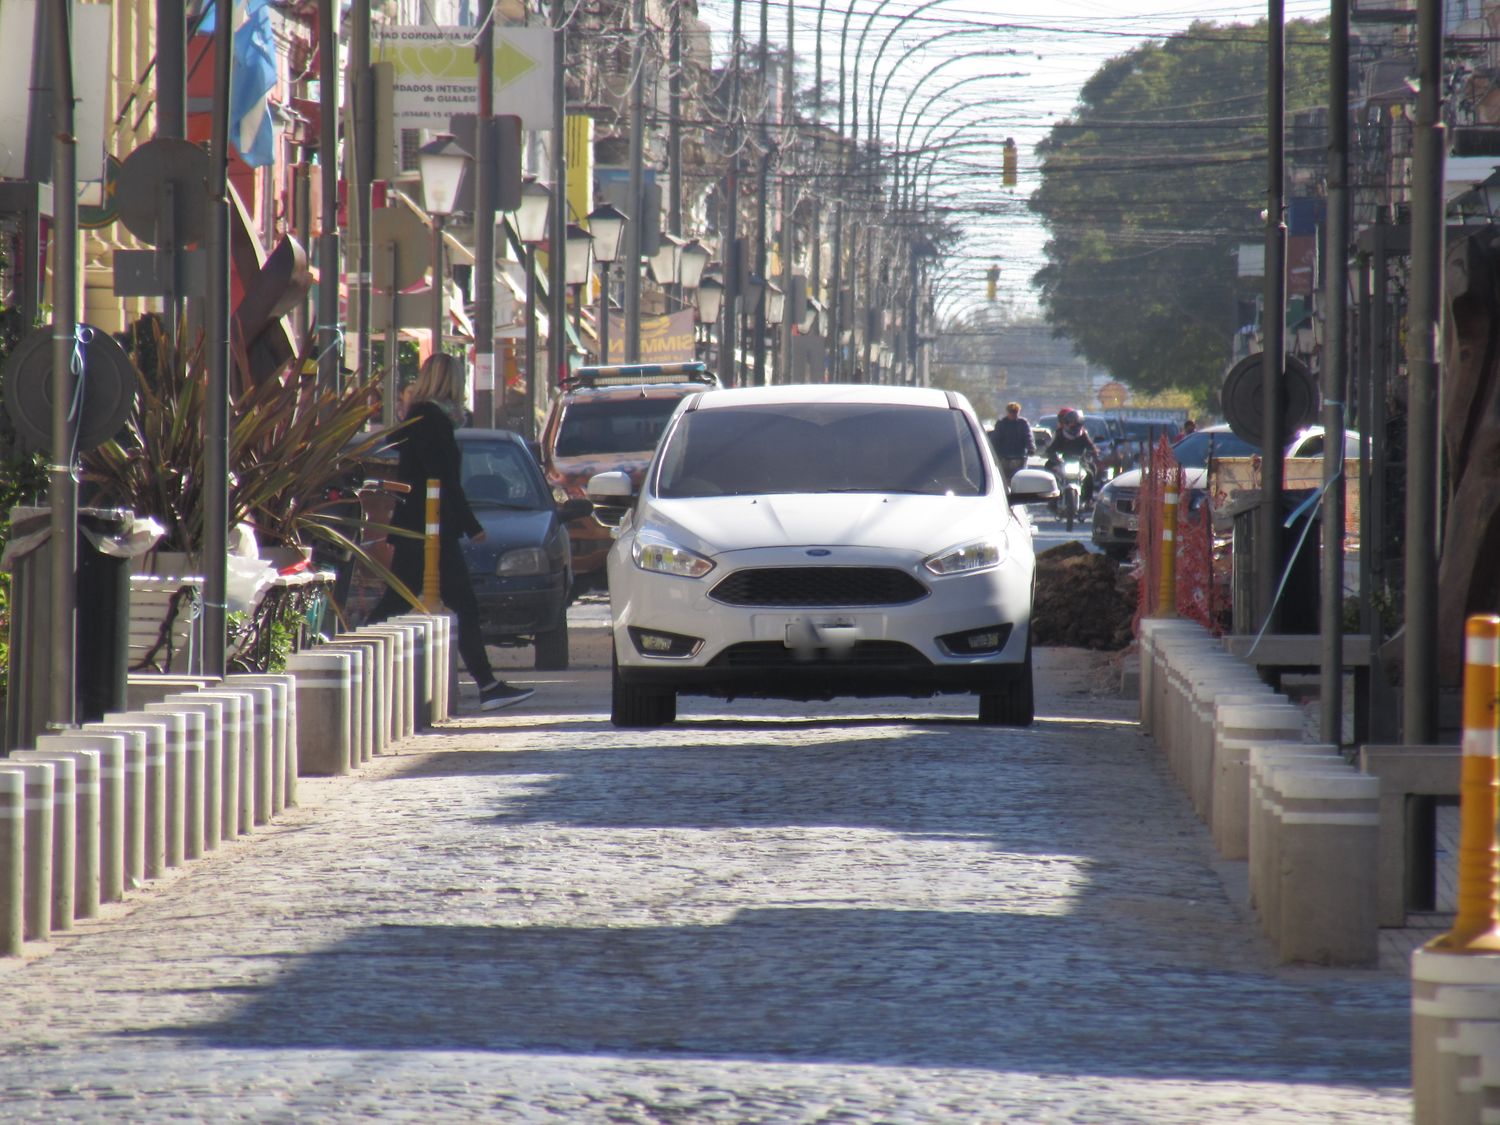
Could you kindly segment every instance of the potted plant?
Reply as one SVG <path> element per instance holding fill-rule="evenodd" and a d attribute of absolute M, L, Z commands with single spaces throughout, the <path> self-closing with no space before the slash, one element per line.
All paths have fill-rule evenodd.
<path fill-rule="evenodd" d="M 321 544 L 344 558 L 351 552 L 393 581 L 384 567 L 369 559 L 359 544 L 364 522 L 353 496 L 363 461 L 387 440 L 386 434 L 366 428 L 379 414 L 380 377 L 350 380 L 341 392 L 319 386 L 315 374 L 308 374 L 305 354 L 259 383 L 232 377 L 228 442 L 228 525 L 253 527 L 259 546 L 301 556 Z M 83 455 L 82 480 L 92 503 L 132 508 L 137 515 L 154 517 L 167 530 L 146 565 L 155 574 L 200 572 L 204 539 L 203 474 L 208 371 L 202 338 L 186 348 L 174 349 L 153 321 L 135 349 L 140 393 L 126 425 L 118 437 Z"/>

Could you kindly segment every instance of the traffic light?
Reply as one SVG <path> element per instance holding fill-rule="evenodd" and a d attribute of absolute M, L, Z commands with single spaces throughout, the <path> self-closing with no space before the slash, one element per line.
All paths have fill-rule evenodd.
<path fill-rule="evenodd" d="M 1018 153 L 1016 144 L 1013 138 L 1006 138 L 1003 149 L 1003 185 L 1009 187 L 1016 187 L 1018 180 Z"/>
<path fill-rule="evenodd" d="M 997 300 L 997 291 L 1000 269 L 998 265 L 993 265 L 986 271 L 986 278 L 987 284 L 986 288 L 987 300 L 992 303 Z"/>

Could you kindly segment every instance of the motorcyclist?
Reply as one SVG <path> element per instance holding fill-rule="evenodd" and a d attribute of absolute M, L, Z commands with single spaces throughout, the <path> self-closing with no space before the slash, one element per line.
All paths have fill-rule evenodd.
<path fill-rule="evenodd" d="M 1091 502 L 1099 461 L 1098 449 L 1084 425 L 1082 412 L 1075 408 L 1065 407 L 1058 414 L 1058 428 L 1046 451 L 1046 467 L 1052 470 L 1062 484 L 1060 466 L 1065 459 L 1076 459 L 1082 463 L 1084 470 L 1080 498 L 1084 506 Z"/>
<path fill-rule="evenodd" d="M 1006 414 L 996 422 L 989 435 L 992 446 L 1001 466 L 1004 478 L 1007 484 L 1016 471 L 1026 466 L 1028 456 L 1036 453 L 1035 439 L 1029 421 L 1021 415 L 1020 403 L 1012 401 L 1006 405 Z"/>

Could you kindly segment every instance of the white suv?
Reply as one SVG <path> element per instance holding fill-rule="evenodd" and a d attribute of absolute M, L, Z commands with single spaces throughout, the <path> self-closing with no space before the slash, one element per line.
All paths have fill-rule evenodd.
<path fill-rule="evenodd" d="M 1030 528 L 1010 506 L 1056 496 L 1052 474 L 1032 469 L 1016 473 L 1008 496 L 980 423 L 964 396 L 940 390 L 859 385 L 796 385 L 707 391 L 683 399 L 664 435 L 637 497 L 627 473 L 599 473 L 588 484 L 598 517 L 618 530 L 607 561 L 613 620 L 612 720 L 617 727 L 657 726 L 675 720 L 677 694 L 813 699 L 976 693 L 982 723 L 1025 726 L 1034 719 L 1030 630 L 1035 564 Z"/>

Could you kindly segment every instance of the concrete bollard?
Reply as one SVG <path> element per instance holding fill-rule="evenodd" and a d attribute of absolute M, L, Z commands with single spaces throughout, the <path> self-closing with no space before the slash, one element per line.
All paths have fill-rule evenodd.
<path fill-rule="evenodd" d="M 71 919 L 97 917 L 100 901 L 100 788 L 101 754 L 96 750 L 39 750 L 32 751 L 12 751 L 11 760 L 54 760 L 67 764 L 57 774 L 55 791 L 54 848 L 54 930 L 71 929 Z M 67 924 L 59 926 L 57 915 L 64 907 L 60 898 L 66 890 L 71 916 Z M 73 775 L 71 800 L 67 795 L 66 775 L 70 769 Z"/>
<path fill-rule="evenodd" d="M 103 722 L 108 723 L 139 723 L 160 727 L 163 733 L 159 760 L 162 777 L 163 796 L 162 807 L 163 864 L 167 867 L 181 866 L 184 861 L 186 832 L 187 743 L 186 720 L 181 714 L 174 711 L 155 713 L 144 711 L 106 713 Z M 152 784 L 150 770 L 152 761 L 148 755 L 148 785 Z"/>
<path fill-rule="evenodd" d="M 98 758 L 97 903 L 117 902 L 123 898 L 125 883 L 125 822 L 127 735 L 116 734 L 76 733 L 39 735 L 36 740 L 37 750 L 51 752 L 90 752 Z"/>
<path fill-rule="evenodd" d="M 1224 858 L 1241 859 L 1248 855 L 1249 782 L 1248 763 L 1252 746 L 1268 743 L 1297 743 L 1303 738 L 1304 714 L 1297 707 L 1268 694 L 1250 702 L 1226 702 L 1215 707 L 1212 745 L 1203 776 L 1194 775 L 1202 793 L 1194 798 L 1204 802 L 1216 847 Z"/>
<path fill-rule="evenodd" d="M 135 880 L 160 878 L 166 867 L 167 803 L 166 752 L 167 724 L 159 718 L 154 722 L 120 722 L 107 720 L 85 726 L 86 731 L 127 733 L 139 736 L 143 774 L 141 803 L 138 807 L 143 845 L 141 870 L 135 874 Z M 131 833 L 131 793 L 127 790 L 127 833 Z M 127 882 L 132 877 L 127 870 Z"/>
<path fill-rule="evenodd" d="M 1279 930 L 1278 897 L 1280 860 L 1276 850 L 1280 838 L 1273 828 L 1278 811 L 1270 777 L 1274 769 L 1285 762 L 1306 759 L 1316 767 L 1342 765 L 1338 749 L 1330 744 L 1282 743 L 1268 742 L 1251 747 L 1248 774 L 1248 880 L 1251 906 L 1256 909 L 1263 929 L 1274 939 Z"/>
<path fill-rule="evenodd" d="M 1500 955 L 1489 953 L 1466 954 L 1428 947 L 1414 951 L 1411 966 L 1412 992 L 1412 1057 L 1414 1121 L 1419 1125 L 1475 1125 L 1495 1119 L 1471 1092 L 1462 1091 L 1466 1070 L 1464 1042 L 1487 1037 L 1488 1029 L 1500 1028 Z"/>
<path fill-rule="evenodd" d="M 391 619 L 395 621 L 413 621 L 421 623 L 429 630 L 427 670 L 432 702 L 429 723 L 442 721 L 450 717 L 456 693 L 456 654 L 453 645 L 456 634 L 452 615 L 441 612 L 436 614 L 409 614 Z"/>
<path fill-rule="evenodd" d="M 183 749 L 184 775 L 182 860 L 198 859 L 207 850 L 206 837 L 207 810 L 214 806 L 208 806 L 207 723 L 202 709 L 189 709 L 161 701 L 146 704 L 141 710 L 149 714 L 166 714 L 182 720 L 183 726 Z"/>
<path fill-rule="evenodd" d="M 226 734 L 224 728 L 224 705 L 221 701 L 202 699 L 196 693 L 167 696 L 163 702 L 187 715 L 198 715 L 202 721 L 203 769 L 203 797 L 202 848 L 205 853 L 215 850 L 222 841 L 222 829 L 224 750 Z"/>
<path fill-rule="evenodd" d="M 1210 659 L 1202 666 L 1191 669 L 1185 674 L 1177 728 L 1180 733 L 1174 768 L 1199 817 L 1207 822 L 1211 815 L 1212 774 L 1214 753 L 1214 720 L 1215 700 L 1245 687 L 1244 670 L 1225 666 L 1220 660 Z"/>
<path fill-rule="evenodd" d="M 251 682 L 233 675 L 226 678 L 219 690 L 246 693 L 253 699 L 254 733 L 254 752 L 251 775 L 253 779 L 251 815 L 253 825 L 264 825 L 271 819 L 276 776 L 274 763 L 276 735 L 275 691 L 269 684 Z"/>
<path fill-rule="evenodd" d="M 1378 963 L 1378 932 L 1375 856 L 1379 823 L 1379 781 L 1348 766 L 1310 769 L 1305 764 L 1276 769 L 1280 871 L 1280 931 L 1278 944 L 1282 961 L 1353 967 L 1369 966 Z"/>
<path fill-rule="evenodd" d="M 214 689 L 185 694 L 182 698 L 200 705 L 212 705 L 219 710 L 219 795 L 217 820 L 218 842 L 232 840 L 239 834 L 238 819 L 241 783 L 242 740 L 246 738 L 244 706 L 241 695 L 230 692 L 220 692 Z"/>
<path fill-rule="evenodd" d="M 346 652 L 327 652 L 321 647 L 294 655 L 286 665 L 295 678 L 297 723 L 297 772 L 309 775 L 341 775 L 350 772 L 353 698 L 351 653 Z"/>
<path fill-rule="evenodd" d="M 290 674 L 236 674 L 228 677 L 226 682 L 234 686 L 250 686 L 269 690 L 268 729 L 270 747 L 269 808 L 272 816 L 281 812 L 287 803 L 289 761 L 294 763 L 295 754 L 292 742 L 295 736 L 293 726 L 295 710 L 295 680 Z M 295 773 L 294 764 L 289 768 Z"/>
<path fill-rule="evenodd" d="M 121 893 L 141 887 L 145 878 L 145 859 L 147 847 L 146 816 L 148 793 L 146 778 L 147 739 L 143 730 L 104 730 L 91 723 L 79 731 L 79 736 L 108 739 L 119 744 L 122 751 L 123 770 L 120 830 L 122 845 L 122 874 Z M 101 896 L 106 892 L 101 884 Z M 106 897 L 104 901 L 119 901 Z"/>
<path fill-rule="evenodd" d="M 4 759 L 0 759 L 0 956 L 16 956 L 21 953 L 24 942 L 24 858 L 26 781 L 24 772 L 6 767 Z"/>
<path fill-rule="evenodd" d="M 424 616 L 409 615 L 392 619 L 392 623 L 406 624 L 412 631 L 413 706 L 411 710 L 411 733 L 432 726 L 433 689 L 430 652 L 435 648 L 436 625 L 431 619 Z"/>
<path fill-rule="evenodd" d="M 258 738 L 260 732 L 256 693 L 248 688 L 234 688 L 222 682 L 210 693 L 200 693 L 223 701 L 234 700 L 236 704 L 230 708 L 237 722 L 237 734 L 233 741 L 236 758 L 234 766 L 235 788 L 225 795 L 230 808 L 230 827 L 225 831 L 228 836 L 246 835 L 252 833 L 255 820 L 255 798 L 257 782 Z"/>
<path fill-rule="evenodd" d="M 24 940 L 45 941 L 50 937 L 51 928 L 53 876 L 52 872 L 54 793 L 54 764 L 50 762 L 18 762 L 4 767 L 22 772 L 25 786 L 23 896 L 23 936 Z"/>
<path fill-rule="evenodd" d="M 362 729 L 361 762 L 369 761 L 372 757 L 388 753 L 389 727 L 388 717 L 392 691 L 393 651 L 394 639 L 385 634 L 358 634 L 344 633 L 336 636 L 329 647 L 355 646 L 363 651 L 366 689 L 362 714 Z"/>
<path fill-rule="evenodd" d="M 60 756 L 37 757 L 34 752 L 21 751 L 10 754 L 10 762 L 47 766 L 51 771 L 51 815 L 46 842 L 42 845 L 50 851 L 50 888 L 47 892 L 49 911 L 48 924 L 51 932 L 64 932 L 73 928 L 76 883 L 77 764 L 73 759 Z M 33 846 L 33 838 L 28 838 L 27 847 Z"/>
<path fill-rule="evenodd" d="M 413 626 L 397 622 L 389 622 L 378 625 L 367 626 L 355 631 L 358 636 L 380 635 L 391 637 L 391 688 L 389 696 L 388 725 L 386 732 L 387 753 L 391 744 L 407 736 L 413 704 L 413 662 L 411 654 Z"/>
<path fill-rule="evenodd" d="M 318 647 L 319 653 L 343 653 L 350 658 L 350 681 L 349 724 L 350 728 L 348 770 L 356 769 L 369 757 L 371 733 L 373 690 L 369 674 L 371 659 L 369 646 L 327 643 Z"/>
<path fill-rule="evenodd" d="M 1160 714 L 1159 708 L 1163 687 L 1160 678 L 1165 669 L 1163 647 L 1168 640 L 1193 639 L 1206 646 L 1209 640 L 1207 631 L 1195 622 L 1179 619 L 1143 618 L 1140 624 L 1141 659 L 1140 698 L 1142 722 L 1149 734 L 1159 735 Z"/>

